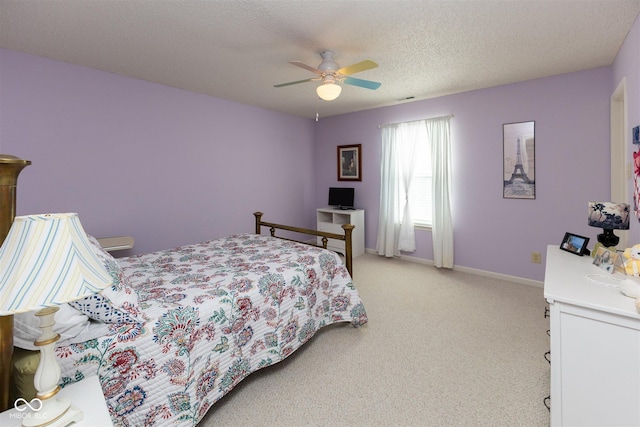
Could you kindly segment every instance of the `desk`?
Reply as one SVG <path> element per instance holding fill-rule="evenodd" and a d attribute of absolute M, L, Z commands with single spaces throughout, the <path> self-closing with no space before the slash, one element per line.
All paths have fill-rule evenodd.
<path fill-rule="evenodd" d="M 88 377 L 81 381 L 68 385 L 56 395 L 60 397 L 65 397 L 71 400 L 73 405 L 82 411 L 84 415 L 81 421 L 71 425 L 75 427 L 112 427 L 113 425 L 107 408 L 99 381 L 97 376 Z M 11 426 L 21 425 L 24 413 L 13 408 L 0 414 L 0 426 L 6 427 Z"/>
<path fill-rule="evenodd" d="M 626 276 L 619 273 L 612 275 L 593 265 L 593 259 L 588 256 L 580 257 L 561 250 L 556 245 L 548 246 L 545 276 L 544 295 L 549 304 L 550 312 L 551 381 L 550 426 L 640 426 L 640 316 L 635 307 L 635 300 L 623 295 L 618 288 L 606 285 Z"/>

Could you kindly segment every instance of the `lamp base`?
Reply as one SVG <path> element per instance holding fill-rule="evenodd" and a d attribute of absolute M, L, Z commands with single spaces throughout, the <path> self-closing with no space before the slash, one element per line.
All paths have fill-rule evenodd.
<path fill-rule="evenodd" d="M 31 408 L 30 412 L 21 414 L 22 420 L 21 427 L 38 427 L 43 426 L 60 427 L 64 427 L 74 422 L 80 422 L 83 418 L 83 412 L 78 408 L 71 404 L 70 400 L 66 398 L 53 398 L 42 401 L 42 406 L 37 410 Z"/>
<path fill-rule="evenodd" d="M 42 332 L 39 338 L 33 344 L 40 348 L 40 361 L 34 377 L 34 386 L 37 391 L 36 398 L 29 403 L 41 403 L 39 407 L 29 404 L 30 412 L 23 414 L 22 427 L 54 426 L 61 427 L 82 420 L 83 414 L 77 407 L 73 406 L 69 398 L 57 398 L 56 396 L 60 389 L 59 383 L 61 374 L 54 350 L 56 341 L 61 337 L 53 330 L 55 323 L 54 318 L 59 306 L 45 307 L 34 314 L 40 318 L 40 328 Z"/>
<path fill-rule="evenodd" d="M 603 233 L 597 236 L 597 240 L 604 246 L 608 248 L 617 246 L 619 242 L 619 237 L 614 234 L 612 229 L 603 229 Z"/>

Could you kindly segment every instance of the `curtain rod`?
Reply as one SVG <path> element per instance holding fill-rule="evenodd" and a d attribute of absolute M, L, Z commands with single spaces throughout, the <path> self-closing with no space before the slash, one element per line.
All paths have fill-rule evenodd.
<path fill-rule="evenodd" d="M 378 128 L 381 128 L 385 126 L 395 125 L 403 123 L 410 123 L 427 120 L 431 120 L 443 118 L 452 118 L 455 116 L 452 114 L 448 115 L 442 116 L 415 120 L 403 122 L 390 123 L 380 124 L 379 123 Z"/>

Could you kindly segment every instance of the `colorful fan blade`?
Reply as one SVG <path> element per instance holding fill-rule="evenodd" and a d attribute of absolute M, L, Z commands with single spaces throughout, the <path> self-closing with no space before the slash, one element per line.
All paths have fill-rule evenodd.
<path fill-rule="evenodd" d="M 316 68 L 310 66 L 298 61 L 290 61 L 289 63 L 305 69 L 315 73 L 318 74 L 322 74 L 322 71 Z"/>
<path fill-rule="evenodd" d="M 381 83 L 372 81 L 366 80 L 350 77 L 347 77 L 342 80 L 343 83 L 356 86 L 365 88 L 373 90 L 375 90 L 381 86 Z"/>
<path fill-rule="evenodd" d="M 312 78 L 308 78 L 310 79 L 307 79 L 296 81 L 280 84 L 275 85 L 273 86 L 277 88 L 302 83 L 309 82 L 315 80 Z"/>
<path fill-rule="evenodd" d="M 378 67 L 378 64 L 371 60 L 366 60 L 340 69 L 339 68 L 338 73 L 345 76 L 349 75 L 370 69 Z"/>

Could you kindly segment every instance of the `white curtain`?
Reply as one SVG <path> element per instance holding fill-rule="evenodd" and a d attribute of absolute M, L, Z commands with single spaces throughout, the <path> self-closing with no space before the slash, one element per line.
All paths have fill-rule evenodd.
<path fill-rule="evenodd" d="M 454 264 L 453 229 L 451 214 L 450 192 L 451 174 L 450 145 L 450 116 L 436 119 L 427 120 L 426 124 L 428 136 L 431 146 L 433 175 L 432 180 L 433 207 L 432 214 L 432 235 L 434 258 L 434 265 L 438 267 L 453 268 Z"/>
<path fill-rule="evenodd" d="M 400 251 L 411 252 L 415 251 L 415 236 L 410 204 L 406 198 L 402 212 L 398 211 L 398 200 L 404 186 L 405 194 L 409 194 L 415 158 L 414 152 L 417 143 L 429 143 L 431 147 L 433 178 L 432 176 L 433 213 L 432 235 L 434 256 L 434 264 L 438 267 L 453 268 L 453 231 L 450 208 L 450 184 L 451 180 L 449 116 L 440 118 L 387 125 L 382 127 L 381 187 L 377 247 L 378 254 L 388 257 L 399 255 Z"/>
<path fill-rule="evenodd" d="M 397 247 L 397 239 L 399 228 L 399 222 L 396 217 L 397 213 L 396 208 L 396 198 L 399 191 L 399 185 L 400 181 L 397 171 L 397 154 L 395 132 L 395 126 L 391 125 L 382 128 L 381 182 L 379 216 L 379 221 L 376 246 L 379 255 L 388 257 L 392 257 L 398 252 Z"/>
<path fill-rule="evenodd" d="M 382 128 L 382 152 L 381 175 L 380 216 L 378 229 L 377 248 L 378 254 L 388 257 L 399 255 L 400 251 L 411 252 L 415 251 L 415 236 L 409 200 L 406 196 L 401 213 L 397 208 L 397 200 L 402 193 L 409 195 L 415 162 L 415 148 L 419 142 L 426 143 L 426 129 L 424 121 L 412 122 L 387 125 Z"/>

